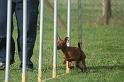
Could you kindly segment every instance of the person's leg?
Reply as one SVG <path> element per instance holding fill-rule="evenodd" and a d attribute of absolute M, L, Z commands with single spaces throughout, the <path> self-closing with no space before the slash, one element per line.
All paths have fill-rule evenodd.
<path fill-rule="evenodd" d="M 5 38 L 6 36 L 6 29 L 7 15 L 7 0 L 0 0 L 0 38 Z"/>
<path fill-rule="evenodd" d="M 7 29 L 6 31 L 7 23 L 7 0 L 0 0 L 0 30 L 1 28 L 0 33 L 0 61 L 1 63 L 5 63 L 6 61 L 6 33 Z M 11 38 L 11 44 L 10 57 L 10 64 L 13 64 L 14 63 L 14 59 L 15 45 L 13 38 Z M 13 24 L 12 26 L 12 31 L 13 29 Z M 13 9 L 12 12 L 14 11 Z"/>
<path fill-rule="evenodd" d="M 2 38 L 1 40 L 0 47 L 1 45 L 0 54 L 0 62 L 5 63 L 6 61 L 6 38 Z M 14 59 L 15 49 L 15 45 L 14 40 L 11 36 L 11 44 L 10 57 L 10 64 L 13 64 L 14 63 Z"/>
<path fill-rule="evenodd" d="M 27 68 L 28 66 L 32 68 L 33 68 L 33 63 L 31 62 L 31 58 L 33 53 L 34 43 L 35 45 L 36 33 L 37 22 L 38 12 L 38 6 L 39 0 L 28 0 L 27 5 L 27 47 L 26 54 L 27 52 L 26 56 L 27 54 L 26 61 Z M 22 65 L 22 47 L 23 43 L 22 45 L 23 33 L 22 35 L 23 31 L 23 23 L 22 25 L 23 19 L 22 15 L 23 13 L 23 9 L 22 4 L 23 6 L 22 0 L 17 0 L 16 7 L 16 15 L 18 23 L 18 28 L 19 26 L 18 31 L 18 37 L 17 42 L 18 40 L 18 45 L 19 57 L 21 62 L 20 62 Z"/>

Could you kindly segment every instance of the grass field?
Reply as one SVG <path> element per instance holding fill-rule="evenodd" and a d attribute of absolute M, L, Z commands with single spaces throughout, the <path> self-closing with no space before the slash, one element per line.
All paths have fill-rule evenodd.
<path fill-rule="evenodd" d="M 87 72 L 83 73 L 81 73 L 75 68 L 68 74 L 66 74 L 65 73 L 65 65 L 62 64 L 63 60 L 62 52 L 60 51 L 58 51 L 57 62 L 57 75 L 65 74 L 59 77 L 54 79 L 48 80 L 46 81 L 49 82 L 123 82 L 124 80 L 124 33 L 124 24 L 122 23 L 123 21 L 118 20 L 114 21 L 116 20 L 111 20 L 111 22 L 109 25 L 105 25 L 94 23 L 84 23 L 82 27 L 83 29 L 83 49 L 86 54 L 87 58 L 86 59 L 87 68 L 88 68 Z M 53 45 L 53 19 L 52 15 L 47 14 L 48 12 L 46 8 L 45 13 L 46 13 L 44 26 L 44 34 L 43 47 L 44 45 L 43 52 L 43 79 L 51 78 L 52 76 L 52 65 Z M 39 41 L 39 24 L 38 22 L 37 39 L 35 44 L 34 53 L 32 59 L 32 60 L 34 64 L 34 70 L 32 71 L 28 71 L 27 74 L 27 82 L 37 82 L 38 57 Z M 16 61 L 10 68 L 10 82 L 21 82 L 21 71 L 19 68 L 19 61 L 17 49 L 16 48 L 15 61 Z M 73 46 L 77 46 L 78 37 L 77 26 L 77 19 L 76 6 L 72 6 L 72 20 L 71 45 Z M 63 17 L 61 18 L 66 19 L 66 10 L 65 6 L 62 5 L 64 4 L 60 4 L 59 9 L 59 14 Z M 64 29 L 62 28 L 58 28 L 58 32 L 63 39 L 66 35 L 66 33 Z M 0 69 L 0 82 L 4 82 L 4 72 L 6 71 L 1 71 Z M 17 28 L 15 28 L 13 36 L 14 36 L 16 42 L 17 36 Z M 14 20 L 15 22 L 13 23 L 16 23 L 15 18 Z M 119 23 L 116 23 L 116 21 L 118 22 L 119 21 Z"/>

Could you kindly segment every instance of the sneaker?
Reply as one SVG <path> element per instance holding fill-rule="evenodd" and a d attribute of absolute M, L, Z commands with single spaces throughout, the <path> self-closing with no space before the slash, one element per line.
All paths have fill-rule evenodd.
<path fill-rule="evenodd" d="M 0 62 L 0 70 L 4 70 L 5 68 L 5 63 Z"/>

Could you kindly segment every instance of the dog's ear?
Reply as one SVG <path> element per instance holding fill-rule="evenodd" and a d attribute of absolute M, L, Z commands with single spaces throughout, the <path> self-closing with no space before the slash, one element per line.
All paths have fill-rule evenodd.
<path fill-rule="evenodd" d="M 68 37 L 65 37 L 64 40 L 66 43 L 68 41 Z"/>
<path fill-rule="evenodd" d="M 60 36 L 57 34 L 57 40 L 61 40 Z"/>

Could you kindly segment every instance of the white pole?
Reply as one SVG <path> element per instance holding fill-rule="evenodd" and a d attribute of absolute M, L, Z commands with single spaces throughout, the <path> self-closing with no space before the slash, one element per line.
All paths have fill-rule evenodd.
<path fill-rule="evenodd" d="M 81 12 L 82 14 L 81 10 L 82 12 L 81 7 L 81 0 L 78 0 L 78 41 L 80 44 L 82 48 L 82 17 Z"/>
<path fill-rule="evenodd" d="M 9 82 L 9 72 L 10 58 L 10 51 L 11 37 L 11 12 L 12 8 L 11 10 L 12 6 L 12 0 L 7 0 L 7 36 L 6 45 L 7 43 L 6 48 L 6 62 L 5 75 L 5 82 Z"/>
<path fill-rule="evenodd" d="M 57 19 L 58 11 L 58 0 L 54 0 L 54 43 L 53 56 L 53 70 L 52 77 L 55 78 L 56 77 L 56 73 L 57 61 L 57 44 L 56 46 L 57 38 L 57 33 L 58 21 L 57 23 L 58 19 L 57 21 L 58 17 Z"/>
<path fill-rule="evenodd" d="M 40 43 L 39 56 L 39 61 L 38 74 L 38 82 L 42 82 L 42 62 L 43 48 L 43 34 L 44 20 L 44 0 L 40 0 Z"/>
<path fill-rule="evenodd" d="M 26 47 L 27 43 L 26 45 L 27 41 L 26 43 L 27 39 L 26 36 L 27 38 L 27 28 L 26 30 L 27 24 L 27 0 L 23 0 L 23 59 L 22 72 L 22 82 L 26 82 Z"/>
<path fill-rule="evenodd" d="M 71 0 L 68 0 L 67 5 L 67 35 L 69 39 L 68 44 L 67 42 L 67 46 L 70 46 L 71 40 L 70 42 L 71 38 L 70 40 L 71 36 Z M 69 64 L 67 60 L 66 63 L 66 73 L 70 73 L 69 72 L 68 64 Z"/>

